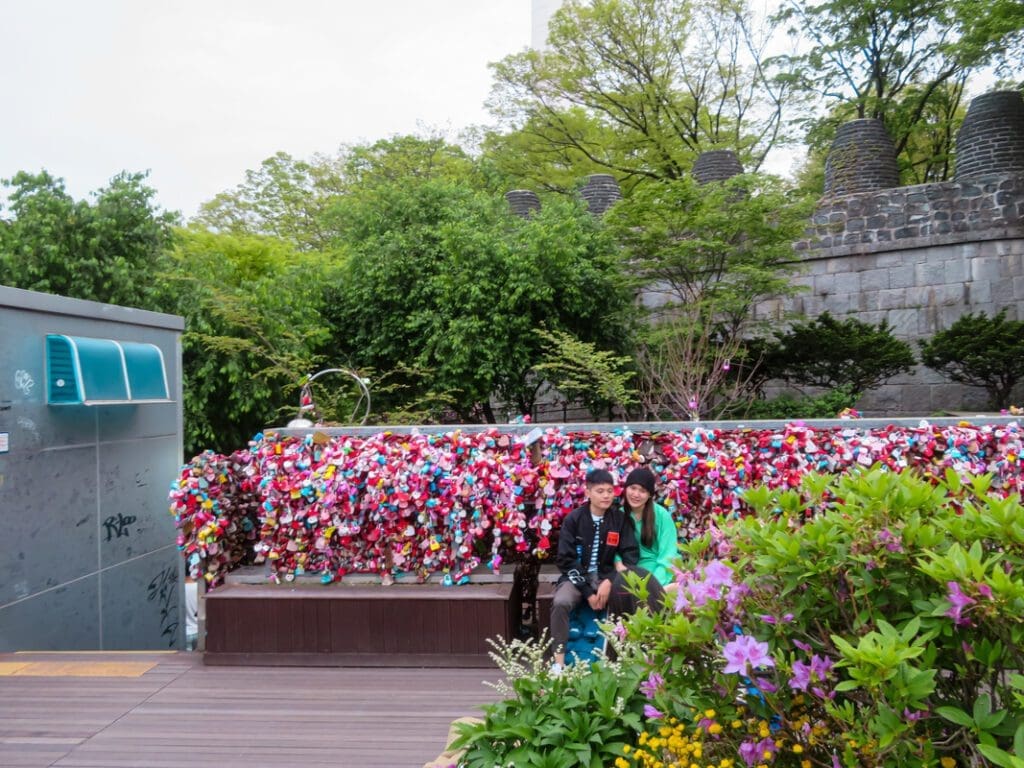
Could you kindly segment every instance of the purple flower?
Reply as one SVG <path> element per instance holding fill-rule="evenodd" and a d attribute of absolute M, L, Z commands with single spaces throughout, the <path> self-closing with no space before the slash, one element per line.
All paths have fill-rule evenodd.
<path fill-rule="evenodd" d="M 758 761 L 757 743 L 750 741 L 745 741 L 740 746 L 738 750 L 740 756 L 744 761 L 748 767 L 754 766 Z"/>
<path fill-rule="evenodd" d="M 679 587 L 676 591 L 676 599 L 674 607 L 675 612 L 679 613 L 685 610 L 690 606 L 690 602 L 687 596 L 687 589 L 681 582 Z"/>
<path fill-rule="evenodd" d="M 704 581 L 710 586 L 731 586 L 733 578 L 733 570 L 717 559 L 710 562 L 704 569 Z"/>
<path fill-rule="evenodd" d="M 774 693 L 778 690 L 774 683 L 763 677 L 759 677 L 754 679 L 754 682 L 757 688 L 764 693 L 770 694 Z"/>
<path fill-rule="evenodd" d="M 993 594 L 991 588 L 988 584 L 984 583 L 979 583 L 975 586 L 980 594 L 988 599 L 993 599 Z"/>
<path fill-rule="evenodd" d="M 951 605 L 945 614 L 954 620 L 956 625 L 968 625 L 970 621 L 962 617 L 963 610 L 976 601 L 963 593 L 957 581 L 950 581 L 947 583 L 948 591 L 948 599 Z"/>
<path fill-rule="evenodd" d="M 790 687 L 796 690 L 807 691 L 812 682 L 824 682 L 832 668 L 834 663 L 829 657 L 813 654 L 809 665 L 801 661 L 795 661 L 792 666 L 792 676 L 788 683 Z M 821 698 L 828 697 L 821 689 L 816 687 L 813 692 Z"/>
<path fill-rule="evenodd" d="M 767 642 L 760 642 L 750 636 L 743 635 L 726 644 L 722 651 L 727 663 L 723 671 L 727 673 L 746 674 L 748 665 L 754 668 L 775 666 L 775 661 L 768 654 L 769 648 Z"/>
<path fill-rule="evenodd" d="M 748 766 L 752 766 L 765 762 L 778 750 L 772 738 L 766 738 L 758 742 L 748 741 L 743 742 L 738 749 L 740 756 Z"/>
<path fill-rule="evenodd" d="M 651 719 L 658 719 L 663 717 L 663 713 L 658 710 L 650 704 L 645 704 L 643 709 L 643 713 L 646 718 Z"/>
<path fill-rule="evenodd" d="M 903 715 L 907 722 L 914 722 L 927 716 L 927 710 L 920 710 L 912 711 L 907 708 L 904 708 Z"/>
<path fill-rule="evenodd" d="M 694 607 L 702 607 L 708 602 L 719 598 L 720 592 L 717 586 L 707 581 L 704 581 L 691 584 L 689 590 Z"/>
<path fill-rule="evenodd" d="M 799 661 L 795 661 L 792 666 L 792 671 L 793 675 L 790 679 L 788 685 L 792 688 L 796 690 L 806 691 L 810 683 L 810 676 L 811 674 L 810 667 L 803 662 Z"/>
<path fill-rule="evenodd" d="M 648 700 L 653 699 L 657 692 L 661 689 L 665 682 L 663 677 L 656 672 L 652 671 L 647 679 L 639 685 L 639 689 Z"/>
<path fill-rule="evenodd" d="M 824 681 L 831 670 L 833 666 L 833 661 L 826 656 L 820 656 L 816 654 L 811 657 L 810 672 L 818 681 Z"/>
<path fill-rule="evenodd" d="M 625 640 L 627 635 L 627 631 L 625 625 L 619 620 L 612 628 L 613 633 L 620 641 Z"/>
<path fill-rule="evenodd" d="M 812 649 L 810 645 L 806 643 L 799 640 L 794 639 L 793 644 L 799 649 L 806 653 L 810 653 Z"/>
<path fill-rule="evenodd" d="M 883 528 L 876 536 L 876 543 L 885 547 L 889 552 L 900 553 L 904 551 L 901 538 L 899 534 L 895 534 L 887 528 Z"/>

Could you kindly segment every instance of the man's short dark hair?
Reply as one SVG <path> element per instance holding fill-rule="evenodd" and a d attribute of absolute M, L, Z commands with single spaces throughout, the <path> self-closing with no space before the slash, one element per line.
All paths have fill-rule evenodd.
<path fill-rule="evenodd" d="M 592 469 L 586 476 L 585 482 L 587 487 L 605 484 L 614 485 L 615 483 L 613 475 L 609 471 L 602 469 Z"/>

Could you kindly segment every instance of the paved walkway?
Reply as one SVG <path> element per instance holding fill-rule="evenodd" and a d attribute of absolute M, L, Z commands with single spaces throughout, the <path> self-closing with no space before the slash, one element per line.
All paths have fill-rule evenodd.
<path fill-rule="evenodd" d="M 206 667 L 196 653 L 103 652 L 95 653 L 0 653 L 0 765 L 4 768 L 333 768 L 419 768 L 442 751 L 450 722 L 458 717 L 479 714 L 479 706 L 497 697 L 482 681 L 499 679 L 497 669 Z"/>

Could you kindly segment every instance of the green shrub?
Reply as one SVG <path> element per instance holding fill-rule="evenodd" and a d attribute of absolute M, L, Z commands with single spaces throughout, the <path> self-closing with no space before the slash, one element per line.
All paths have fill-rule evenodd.
<path fill-rule="evenodd" d="M 1024 320 L 1007 320 L 1005 308 L 991 319 L 983 313 L 962 315 L 949 329 L 937 333 L 929 339 L 920 342 L 922 363 L 957 382 L 985 388 L 992 404 L 995 408 L 1007 408 L 1013 387 L 1024 378 Z"/>
<path fill-rule="evenodd" d="M 796 385 L 833 388 L 846 387 L 852 392 L 861 393 L 876 387 L 892 376 L 911 370 L 916 361 L 910 345 L 894 337 L 886 320 L 874 325 L 851 318 L 839 321 L 826 312 L 813 320 L 794 324 L 785 334 L 776 334 L 778 345 L 770 349 L 765 361 L 773 377 L 783 379 Z"/>
<path fill-rule="evenodd" d="M 720 521 L 703 536 L 685 545 L 686 567 L 678 573 L 676 603 L 655 616 L 643 611 L 622 620 L 609 634 L 619 661 L 556 680 L 520 664 L 509 699 L 489 709 L 486 722 L 470 732 L 466 766 L 520 765 L 707 766 L 856 767 L 995 766 L 1024 768 L 1024 510 L 1019 497 L 990 493 L 988 476 L 964 484 L 951 469 L 944 478 L 892 472 L 879 467 L 838 477 L 809 475 L 799 490 L 751 489 L 745 496 L 757 515 Z M 555 743 L 570 744 L 579 754 L 557 757 Z"/>
<path fill-rule="evenodd" d="M 942 482 L 875 469 L 838 478 L 808 477 L 801 492 L 755 489 L 746 495 L 758 516 L 730 522 L 687 546 L 696 566 L 681 575 L 677 611 L 627 620 L 623 660 L 649 660 L 650 702 L 663 716 L 649 722 L 647 736 L 621 765 L 670 764 L 696 745 L 706 762 L 731 759 L 751 765 L 939 766 L 992 764 L 1020 768 L 1024 733 L 1024 538 L 1024 514 L 1019 498 L 988 495 L 986 477 L 965 487 L 951 470 Z M 664 727 L 674 734 L 675 742 L 657 740 Z M 793 523 L 811 513 L 804 525 Z"/>
<path fill-rule="evenodd" d="M 643 696 L 638 692 L 641 671 L 637 664 L 625 665 L 607 662 L 569 666 L 559 675 L 549 675 L 545 658 L 546 641 L 497 643 L 497 653 L 492 654 L 509 681 L 498 687 L 508 698 L 486 707 L 483 723 L 461 725 L 462 734 L 452 747 L 467 749 L 459 765 L 468 768 L 490 768 L 513 765 L 517 768 L 563 768 L 580 766 L 598 768 L 610 765 L 626 746 L 634 742 L 642 727 Z"/>

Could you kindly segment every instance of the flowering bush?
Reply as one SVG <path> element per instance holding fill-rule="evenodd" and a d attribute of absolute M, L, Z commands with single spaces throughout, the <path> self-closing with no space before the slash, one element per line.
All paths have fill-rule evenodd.
<path fill-rule="evenodd" d="M 656 615 L 642 611 L 607 628 L 618 660 L 577 669 L 568 679 L 552 682 L 542 670 L 504 667 L 512 680 L 511 698 L 490 709 L 486 723 L 475 730 L 464 765 L 613 765 L 617 768 L 729 768 L 901 766 L 981 766 L 1024 767 L 1024 513 L 1019 496 L 989 495 L 987 477 L 965 483 L 951 470 L 941 479 L 876 467 L 836 478 L 809 475 L 797 490 L 753 489 L 744 498 L 757 513 L 743 519 L 719 520 L 708 533 L 686 545 L 686 566 L 678 572 L 673 602 Z M 563 750 L 560 758 L 550 752 L 555 736 L 575 747 L 603 737 L 603 764 Z M 587 704 L 606 685 L 603 708 Z"/>
<path fill-rule="evenodd" d="M 757 516 L 724 523 L 687 547 L 691 566 L 679 573 L 675 604 L 659 615 L 639 614 L 626 620 L 613 636 L 624 663 L 638 663 L 646 669 L 647 729 L 635 746 L 626 750 L 616 765 L 783 766 L 1024 766 L 1024 512 L 1019 497 L 990 497 L 985 477 L 966 485 L 951 471 L 940 483 L 877 468 L 836 478 L 809 476 L 798 491 L 752 490 L 745 496 Z M 814 516 L 797 527 L 790 522 L 810 510 Z"/>
<path fill-rule="evenodd" d="M 548 641 L 543 637 L 540 642 L 498 641 L 492 657 L 507 678 L 495 686 L 506 698 L 485 708 L 485 718 L 482 723 L 460 725 L 461 735 L 452 748 L 467 750 L 459 764 L 460 768 L 493 768 L 500 766 L 543 768 L 587 767 L 603 768 L 624 752 L 642 731 L 642 713 L 645 699 L 639 690 L 640 665 L 609 662 L 593 665 L 577 664 L 552 675 L 547 659 Z"/>

